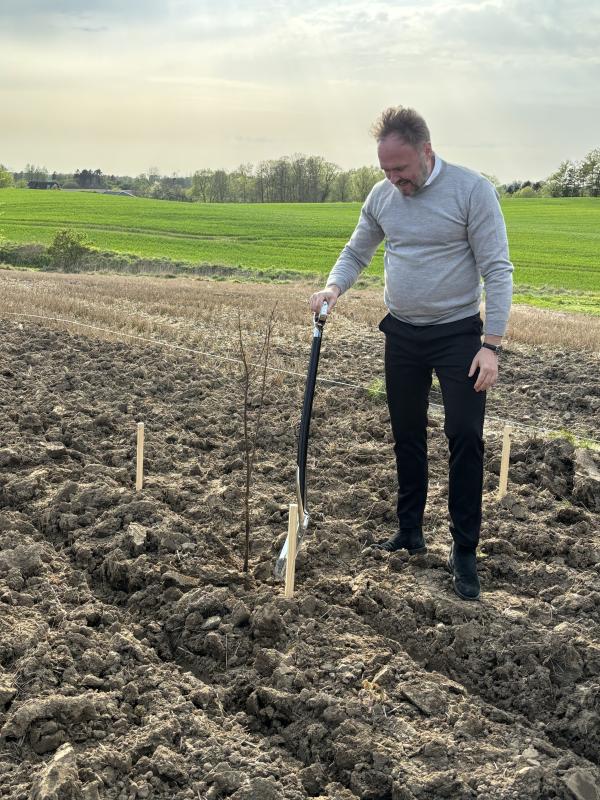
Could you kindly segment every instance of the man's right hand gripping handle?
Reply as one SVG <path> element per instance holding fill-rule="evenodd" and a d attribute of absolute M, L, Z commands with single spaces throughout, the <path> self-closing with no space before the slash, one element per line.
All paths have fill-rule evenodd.
<path fill-rule="evenodd" d="M 333 284 L 328 286 L 324 289 L 315 293 L 311 296 L 309 301 L 310 307 L 313 313 L 318 313 L 320 310 L 323 302 L 327 302 L 329 312 L 333 309 L 341 292 L 340 288 L 337 285 Z"/>

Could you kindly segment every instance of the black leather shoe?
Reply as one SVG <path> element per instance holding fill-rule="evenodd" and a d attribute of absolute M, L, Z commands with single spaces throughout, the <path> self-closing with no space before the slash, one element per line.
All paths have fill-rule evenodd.
<path fill-rule="evenodd" d="M 395 535 L 388 539 L 372 545 L 371 548 L 390 552 L 394 552 L 401 549 L 406 549 L 410 556 L 428 551 L 426 545 L 421 529 L 417 528 L 403 531 L 398 531 Z"/>
<path fill-rule="evenodd" d="M 453 575 L 453 587 L 456 594 L 463 600 L 478 600 L 480 596 L 480 584 L 477 572 L 476 553 L 472 550 L 468 550 L 457 547 L 453 544 L 450 550 L 447 565 L 448 569 Z"/>

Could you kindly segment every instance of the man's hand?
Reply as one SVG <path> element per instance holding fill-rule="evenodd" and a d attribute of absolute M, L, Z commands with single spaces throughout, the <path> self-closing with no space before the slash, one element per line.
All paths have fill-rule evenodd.
<path fill-rule="evenodd" d="M 328 313 L 332 310 L 341 292 L 340 288 L 337 285 L 333 284 L 324 289 L 315 293 L 311 296 L 309 301 L 310 307 L 313 313 L 318 313 L 322 306 L 323 302 L 328 302 Z"/>
<path fill-rule="evenodd" d="M 484 391 L 494 386 L 497 380 L 498 374 L 498 357 L 492 350 L 485 348 L 481 348 L 475 356 L 468 374 L 471 378 L 479 367 L 479 374 L 473 388 L 477 391 Z"/>

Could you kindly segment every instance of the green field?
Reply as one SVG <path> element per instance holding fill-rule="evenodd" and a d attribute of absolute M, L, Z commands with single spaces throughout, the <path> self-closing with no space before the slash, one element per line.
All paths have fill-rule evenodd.
<path fill-rule="evenodd" d="M 287 204 L 283 205 L 187 204 L 89 193 L 0 189 L 0 231 L 9 241 L 49 243 L 58 228 L 69 227 L 86 232 L 91 242 L 100 249 L 156 258 L 258 269 L 326 274 L 353 230 L 360 208 L 359 204 Z M 600 298 L 600 198 L 538 199 L 522 198 L 503 201 L 517 288 L 516 299 L 542 305 L 599 312 Z M 381 249 L 368 272 L 379 276 L 383 269 Z"/>

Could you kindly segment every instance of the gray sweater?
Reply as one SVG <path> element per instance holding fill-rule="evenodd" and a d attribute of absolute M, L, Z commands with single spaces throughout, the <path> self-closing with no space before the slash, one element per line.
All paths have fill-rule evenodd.
<path fill-rule="evenodd" d="M 379 244 L 385 239 L 384 267 L 385 277 L 384 302 L 393 316 L 412 325 L 427 325 L 451 322 L 476 314 L 480 306 L 482 277 L 486 296 L 485 333 L 500 336 L 505 332 L 511 305 L 513 267 L 509 259 L 506 229 L 495 188 L 483 176 L 466 168 L 442 162 L 439 174 L 412 196 L 405 197 L 386 179 L 375 185 L 364 203 L 357 227 L 329 275 L 328 284 L 336 284 L 344 293 L 369 264 Z"/>

